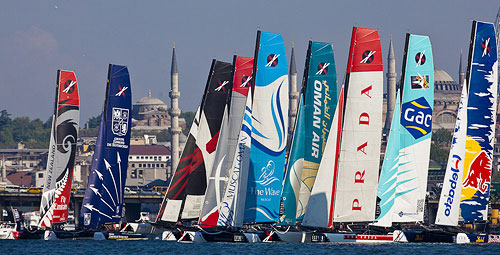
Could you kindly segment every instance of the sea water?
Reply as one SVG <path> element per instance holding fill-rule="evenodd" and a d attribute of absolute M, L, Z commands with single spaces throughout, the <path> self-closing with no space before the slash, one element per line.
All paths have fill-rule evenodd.
<path fill-rule="evenodd" d="M 156 240 L 144 241 L 112 241 L 72 240 L 51 241 L 37 240 L 0 240 L 0 254 L 10 255 L 25 254 L 62 254 L 66 255 L 79 254 L 139 254 L 143 255 L 160 254 L 233 254 L 299 254 L 303 255 L 310 254 L 360 254 L 364 255 L 379 254 L 388 254 L 392 255 L 405 254 L 417 255 L 422 254 L 428 255 L 435 254 L 472 254 L 476 255 L 495 254 L 500 254 L 500 244 L 436 244 L 422 243 L 418 244 L 408 243 L 366 244 L 340 244 L 318 243 L 301 244 L 285 243 L 179 243 Z"/>

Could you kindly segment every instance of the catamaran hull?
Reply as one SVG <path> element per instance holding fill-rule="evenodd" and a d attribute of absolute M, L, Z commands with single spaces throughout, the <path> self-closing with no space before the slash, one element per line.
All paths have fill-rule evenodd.
<path fill-rule="evenodd" d="M 455 243 L 457 238 L 456 234 L 439 231 L 426 231 L 422 230 L 414 231 L 409 231 L 395 230 L 393 236 L 394 234 L 394 242 L 409 243 L 407 242 L 414 243 L 419 242 L 442 243 Z"/>
<path fill-rule="evenodd" d="M 272 231 L 274 232 L 267 233 L 262 241 L 265 242 L 277 242 L 298 243 L 308 243 L 312 242 L 312 238 L 313 232 L 291 232 L 293 231 L 285 232 L 280 232 Z"/>
<path fill-rule="evenodd" d="M 465 243 L 500 243 L 500 235 L 476 234 L 462 233 L 458 233 L 456 237 L 456 243 L 464 244 Z"/>
<path fill-rule="evenodd" d="M 95 240 L 129 240 L 148 240 L 150 239 L 148 235 L 140 234 L 127 233 L 117 232 L 95 232 L 93 236 L 94 241 Z"/>
<path fill-rule="evenodd" d="M 213 242 L 220 242 L 243 243 L 250 243 L 261 242 L 260 234 L 256 233 L 228 232 L 224 231 L 212 233 L 208 232 L 196 231 L 186 231 L 185 233 L 179 241 L 180 242 L 192 242 L 196 243 Z"/>
<path fill-rule="evenodd" d="M 61 240 L 66 239 L 77 240 L 75 239 L 82 240 L 92 240 L 94 236 L 94 231 L 80 230 L 82 231 L 61 231 L 47 230 L 44 232 L 43 239 L 46 240 Z"/>

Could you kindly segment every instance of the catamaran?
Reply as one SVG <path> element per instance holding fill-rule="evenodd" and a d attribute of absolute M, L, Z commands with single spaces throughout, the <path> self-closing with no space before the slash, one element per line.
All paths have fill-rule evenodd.
<path fill-rule="evenodd" d="M 123 214 L 123 202 L 130 144 L 131 112 L 131 88 L 129 75 L 127 67 L 123 66 L 110 64 L 108 71 L 108 80 L 106 89 L 104 109 L 101 115 L 101 121 L 87 187 L 82 205 L 81 216 L 83 223 L 83 229 L 75 231 L 51 231 L 45 239 L 88 238 L 93 238 L 97 240 L 110 239 L 145 239 L 149 237 L 138 234 L 131 234 L 120 232 L 116 224 L 121 222 Z"/>
<path fill-rule="evenodd" d="M 485 227 L 487 222 L 489 195 L 491 179 L 493 147 L 493 139 L 495 130 L 498 77 L 498 63 L 496 51 L 497 49 L 494 24 L 489 23 L 473 21 L 466 78 L 463 87 L 461 101 L 458 112 L 456 124 L 447 166 L 435 224 L 443 226 L 457 227 L 459 222 L 472 223 L 476 226 Z M 484 230 L 475 229 L 476 233 L 458 233 L 455 238 L 456 228 L 450 240 L 458 243 L 483 242 L 496 242 L 500 239 L 498 235 L 487 235 Z"/>
<path fill-rule="evenodd" d="M 38 224 L 40 228 L 46 228 L 45 235 L 49 234 L 51 229 L 60 230 L 63 224 L 67 221 L 68 213 L 68 207 L 70 200 L 73 172 L 76 154 L 76 149 L 79 126 L 79 97 L 77 80 L 74 71 L 57 70 L 57 74 L 56 91 L 54 113 L 52 116 L 52 124 L 48 157 L 43 191 L 40 209 L 40 220 Z"/>
<path fill-rule="evenodd" d="M 393 223 L 414 223 L 423 221 L 431 138 L 432 130 L 432 118 L 434 87 L 434 77 L 433 56 L 429 36 L 407 34 L 403 62 L 403 71 L 400 90 L 398 95 L 385 156 L 380 177 L 378 189 L 378 196 L 380 200 L 380 213 L 374 226 L 392 227 Z M 394 231 L 395 240 L 399 242 L 402 231 Z"/>
<path fill-rule="evenodd" d="M 372 222 L 375 217 L 375 204 L 381 140 L 382 122 L 382 99 L 383 83 L 382 72 L 383 68 L 380 41 L 377 29 L 372 29 L 353 27 L 346 78 L 340 94 L 330 133 L 319 168 L 302 224 L 320 231 L 313 233 L 308 241 L 317 242 L 340 242 L 387 241 L 387 236 L 370 235 L 340 230 L 341 224 L 356 222 Z"/>
<path fill-rule="evenodd" d="M 232 88 L 231 78 L 233 66 L 229 63 L 213 60 L 200 107 L 197 111 L 180 161 L 164 199 L 157 217 L 156 225 L 164 226 L 170 229 L 163 233 L 164 239 L 168 239 L 173 238 L 177 241 L 184 234 L 186 229 L 197 230 L 196 228 L 190 228 L 193 222 L 199 219 L 203 204 L 207 185 L 210 181 L 222 122 L 226 106 L 227 98 Z M 178 226 L 179 230 L 175 230 Z"/>
<path fill-rule="evenodd" d="M 287 242 L 301 242 L 304 235 L 310 236 L 290 227 L 302 222 L 305 210 L 313 186 L 329 133 L 334 113 L 337 103 L 337 94 L 336 69 L 333 50 L 333 45 L 329 43 L 309 41 L 302 87 L 299 102 L 298 112 L 289 155 L 287 161 L 285 178 L 282 197 L 282 208 L 279 225 L 284 232 L 275 229 L 276 237 L 272 240 L 281 240 Z"/>

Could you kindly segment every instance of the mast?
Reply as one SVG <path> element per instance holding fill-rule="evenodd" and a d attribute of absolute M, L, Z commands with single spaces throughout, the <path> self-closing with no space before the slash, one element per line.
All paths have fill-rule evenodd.
<path fill-rule="evenodd" d="M 100 225 L 106 223 L 118 223 L 122 219 L 125 182 L 126 181 L 130 141 L 131 120 L 130 116 L 131 110 L 131 87 L 128 69 L 124 66 L 110 64 L 108 68 L 108 77 L 106 89 L 104 110 L 102 116 L 90 173 L 88 184 L 82 204 L 81 216 L 83 219 L 83 224 L 85 228 L 94 229 Z"/>
<path fill-rule="evenodd" d="M 466 80 L 468 84 L 467 133 L 462 187 L 460 203 L 460 211 L 464 222 L 487 221 L 493 154 L 493 144 L 495 133 L 498 81 L 498 67 L 496 38 L 494 25 L 491 23 L 473 21 L 471 37 L 471 43 L 469 51 L 469 64 L 467 69 Z"/>
<path fill-rule="evenodd" d="M 244 222 L 262 223 L 267 222 L 274 222 L 278 220 L 286 151 L 288 124 L 289 89 L 288 80 L 288 70 L 286 54 L 282 37 L 279 33 L 257 32 L 256 53 L 254 59 L 254 69 L 253 100 L 252 113 L 253 117 L 252 124 L 252 149 L 250 153 L 251 160 L 247 193 Z"/>
<path fill-rule="evenodd" d="M 375 211 L 376 194 L 380 161 L 380 151 L 382 130 L 383 84 L 383 66 L 380 39 L 376 29 L 354 27 L 352 37 L 346 76 L 346 85 L 349 89 L 346 94 L 338 168 L 336 188 L 334 201 L 333 218 L 335 222 L 361 222 L 374 221 Z"/>
<path fill-rule="evenodd" d="M 79 100 L 78 87 L 75 74 L 71 71 L 58 70 L 57 75 L 55 104 L 52 125 L 46 174 L 40 209 L 41 218 L 39 224 L 42 227 L 46 227 L 51 228 L 54 223 L 59 223 L 66 222 L 70 198 L 74 164 L 76 155 L 76 149 L 79 125 Z"/>

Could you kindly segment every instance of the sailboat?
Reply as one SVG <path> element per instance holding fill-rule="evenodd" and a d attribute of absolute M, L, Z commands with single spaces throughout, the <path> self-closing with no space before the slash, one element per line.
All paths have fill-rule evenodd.
<path fill-rule="evenodd" d="M 212 172 L 212 168 L 215 157 L 222 122 L 228 96 L 232 88 L 231 80 L 233 67 L 232 64 L 213 59 L 205 89 L 200 106 L 197 111 L 191 127 L 187 142 L 185 146 L 178 166 L 171 181 L 169 188 L 165 196 L 156 220 L 156 225 L 165 226 L 170 229 L 163 233 L 164 239 L 168 239 L 171 237 L 177 240 L 182 235 L 186 227 L 191 227 L 192 222 L 198 220 L 201 212 L 206 191 Z M 178 231 L 170 231 L 176 228 L 175 224 L 183 229 Z"/>
<path fill-rule="evenodd" d="M 304 233 L 291 228 L 302 221 L 309 198 L 328 137 L 337 101 L 337 92 L 336 71 L 333 50 L 333 45 L 329 43 L 309 41 L 309 45 L 307 50 L 305 70 L 299 102 L 298 112 L 289 155 L 287 161 L 285 178 L 281 203 L 282 208 L 279 225 L 288 229 L 284 232 L 276 231 L 277 239 L 287 242 L 298 242 L 302 241 Z"/>
<path fill-rule="evenodd" d="M 248 175 L 251 123 L 251 101 L 250 90 L 252 82 L 253 58 L 234 56 L 233 61 L 234 68 L 232 82 L 233 87 L 227 104 L 217 147 L 216 157 L 212 171 L 212 176 L 207 188 L 204 204 L 199 221 L 200 231 L 186 231 L 186 239 L 196 242 L 252 242 L 261 241 L 257 233 L 245 233 L 241 232 L 243 217 L 243 212 Z"/>
<path fill-rule="evenodd" d="M 118 232 L 115 224 L 121 222 L 123 214 L 123 202 L 129 152 L 131 120 L 130 116 L 131 110 L 131 88 L 129 75 L 127 67 L 123 66 L 110 64 L 108 70 L 108 80 L 106 89 L 104 109 L 101 115 L 101 121 L 87 187 L 82 205 L 80 217 L 83 221 L 83 229 L 75 231 L 52 231 L 45 239 L 92 238 L 96 240 L 111 239 L 147 239 L 148 237 L 143 235 Z"/>
<path fill-rule="evenodd" d="M 54 113 L 52 116 L 52 124 L 48 157 L 43 191 L 40 208 L 40 220 L 38 224 L 40 228 L 51 229 L 59 229 L 67 220 L 74 166 L 76 154 L 76 149 L 79 126 L 79 97 L 77 80 L 74 71 L 58 70 L 57 74 L 56 91 Z"/>
<path fill-rule="evenodd" d="M 457 121 L 447 166 L 435 224 L 443 226 L 458 226 L 459 221 L 466 223 L 480 223 L 484 226 L 487 221 L 487 209 L 489 198 L 489 191 L 491 179 L 493 147 L 493 139 L 495 130 L 498 77 L 498 68 L 497 49 L 494 25 L 489 23 L 473 21 L 466 78 L 463 87 L 461 102 L 458 112 Z M 458 233 L 455 241 L 459 243 L 482 242 L 498 240 L 498 235 L 490 237 L 485 233 Z"/>
<path fill-rule="evenodd" d="M 346 78 L 340 94 L 329 137 L 325 147 L 324 156 L 321 161 L 302 224 L 322 231 L 313 234 L 310 241 L 317 242 L 350 242 L 371 240 L 376 241 L 385 241 L 385 237 L 356 235 L 353 231 L 339 232 L 340 223 L 369 222 L 374 220 L 377 182 L 382 128 L 382 95 L 383 85 L 382 72 L 383 68 L 380 41 L 377 29 L 372 29 L 353 27 Z"/>
<path fill-rule="evenodd" d="M 374 226 L 391 227 L 393 223 L 414 223 L 423 221 L 431 138 L 434 85 L 433 56 L 429 37 L 411 34 L 407 34 L 403 62 L 403 71 L 401 85 L 391 127 L 391 131 L 379 181 L 378 194 L 380 201 L 380 213 Z M 394 231 L 395 240 L 400 241 L 401 231 Z"/>

